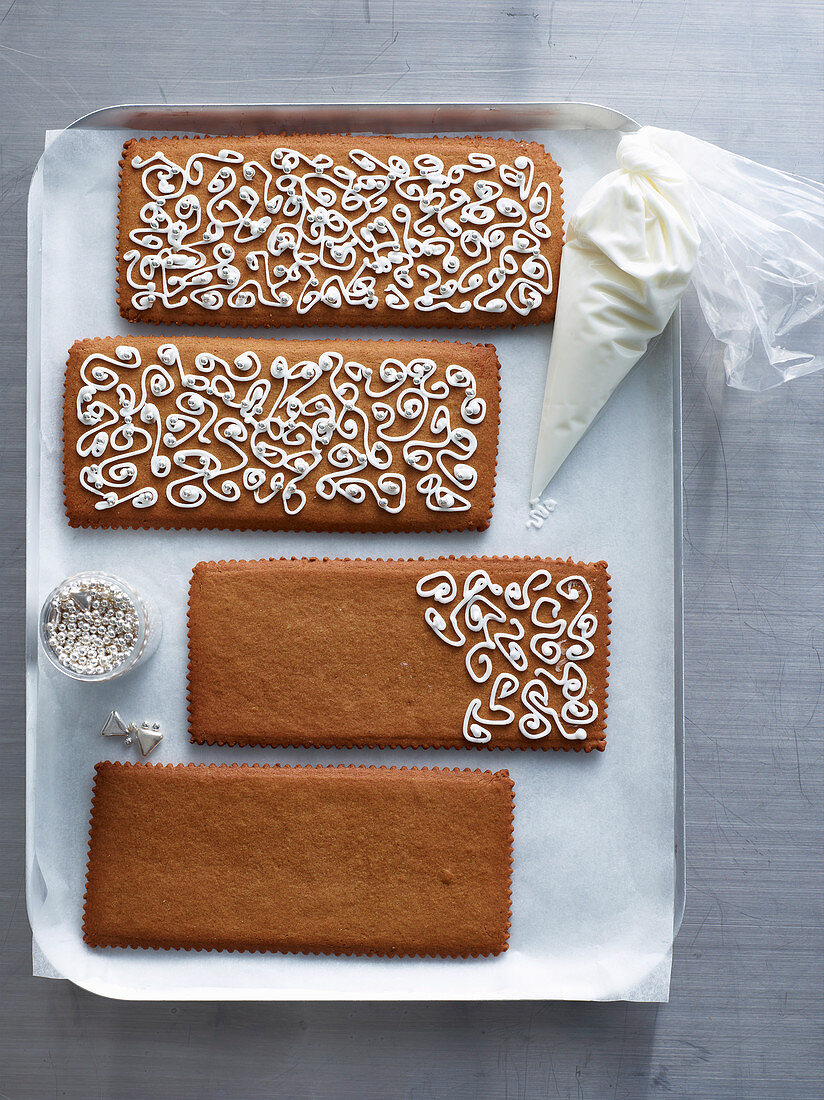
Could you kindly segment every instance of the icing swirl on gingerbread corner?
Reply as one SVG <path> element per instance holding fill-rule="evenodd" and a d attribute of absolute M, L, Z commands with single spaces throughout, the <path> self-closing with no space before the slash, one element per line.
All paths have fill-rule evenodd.
<path fill-rule="evenodd" d="M 465 650 L 465 669 L 475 685 L 490 685 L 486 699 L 476 695 L 467 706 L 463 723 L 463 738 L 474 745 L 493 742 L 496 730 L 516 724 L 516 713 L 504 700 L 519 701 L 524 712 L 517 721 L 519 734 L 530 740 L 541 740 L 556 730 L 567 741 L 586 740 L 588 729 L 600 714 L 587 678 L 586 663 L 595 653 L 594 637 L 598 626 L 597 616 L 591 609 L 593 594 L 588 580 L 577 573 L 555 581 L 547 568 L 536 568 L 522 584 L 514 580 L 504 586 L 493 581 L 485 569 L 473 569 L 460 586 L 447 568 L 422 576 L 416 584 L 417 595 L 431 602 L 424 612 L 424 621 L 443 644 Z"/>

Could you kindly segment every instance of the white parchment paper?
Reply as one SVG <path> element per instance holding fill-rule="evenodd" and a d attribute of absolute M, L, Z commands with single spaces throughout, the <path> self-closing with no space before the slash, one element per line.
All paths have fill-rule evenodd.
<path fill-rule="evenodd" d="M 539 530 L 527 528 L 527 501 L 551 331 L 542 325 L 511 332 L 455 332 L 455 338 L 494 341 L 503 367 L 499 465 L 492 525 L 483 534 L 385 535 L 70 530 L 62 502 L 61 405 L 66 352 L 76 338 L 137 333 L 177 336 L 176 326 L 131 325 L 119 318 L 115 301 L 115 234 L 117 167 L 124 131 L 70 130 L 52 137 L 43 160 L 41 364 L 39 377 L 30 378 L 30 429 L 39 439 L 39 516 L 29 516 L 30 603 L 39 605 L 58 580 L 83 569 L 109 569 L 155 598 L 162 608 L 165 628 L 159 650 L 143 669 L 108 685 L 77 684 L 54 671 L 29 642 L 29 913 L 35 938 L 35 974 L 66 977 L 99 993 L 132 998 L 401 999 L 539 998 L 664 1000 L 668 997 L 674 902 L 674 669 L 672 431 L 672 351 L 668 332 L 648 354 L 562 469 L 549 490 L 558 506 Z M 100 724 L 114 707 L 127 719 L 160 721 L 166 735 L 152 762 L 362 763 L 509 768 L 516 790 L 511 948 L 499 958 L 483 960 L 389 960 L 301 956 L 91 949 L 82 942 L 81 921 L 93 765 L 100 759 L 134 759 L 134 751 L 99 736 Z M 186 602 L 190 570 L 198 560 L 303 555 L 395 557 L 448 554 L 553 554 L 609 562 L 613 591 L 607 751 L 589 754 L 471 750 L 286 750 L 196 747 L 188 743 L 185 706 Z M 619 134 L 605 131 L 548 131 L 527 135 L 544 142 L 562 167 L 567 212 L 595 179 L 612 168 Z M 345 336 L 398 336 L 398 332 L 347 329 Z M 141 823 L 136 821 L 123 845 L 141 844 Z M 331 339 L 342 330 L 310 329 L 305 334 Z M 426 330 L 409 336 L 449 338 L 453 333 Z M 248 330 L 249 339 L 276 335 Z"/>

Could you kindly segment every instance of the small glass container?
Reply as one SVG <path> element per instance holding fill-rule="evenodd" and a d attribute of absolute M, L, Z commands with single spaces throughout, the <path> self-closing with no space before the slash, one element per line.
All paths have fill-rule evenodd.
<path fill-rule="evenodd" d="M 139 594 L 121 578 L 104 572 L 82 572 L 66 579 L 49 594 L 40 612 L 39 635 L 42 649 L 51 664 L 62 673 L 74 679 L 87 682 L 105 682 L 123 675 L 148 659 L 156 649 L 162 633 L 162 622 L 159 610 L 153 601 Z"/>

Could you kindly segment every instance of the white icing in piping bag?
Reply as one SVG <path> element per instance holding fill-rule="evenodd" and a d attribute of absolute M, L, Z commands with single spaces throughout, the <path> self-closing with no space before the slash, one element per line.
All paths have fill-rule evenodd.
<path fill-rule="evenodd" d="M 625 376 L 643 355 L 650 340 L 662 332 L 690 280 L 700 243 L 689 208 L 686 177 L 680 167 L 655 144 L 653 129 L 644 128 L 622 138 L 616 153 L 620 169 L 604 177 L 589 190 L 571 218 L 562 255 L 556 314 L 530 499 L 538 498 Z"/>

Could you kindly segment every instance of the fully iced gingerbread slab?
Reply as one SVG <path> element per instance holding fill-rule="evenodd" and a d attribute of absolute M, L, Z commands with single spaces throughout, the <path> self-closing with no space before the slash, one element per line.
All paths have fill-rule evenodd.
<path fill-rule="evenodd" d="M 610 594 L 605 562 L 586 564 L 554 559 L 493 557 L 449 558 L 387 561 L 312 558 L 197 564 L 191 582 L 189 626 L 190 735 L 193 741 L 210 744 L 350 746 L 604 749 L 605 745 Z"/>
<path fill-rule="evenodd" d="M 66 510 L 71 526 L 225 528 L 360 531 L 479 530 L 488 526 L 493 503 L 499 415 L 499 367 L 493 346 L 426 341 L 309 341 L 229 339 L 188 336 L 167 339 L 137 336 L 80 340 L 71 348 L 67 366 L 64 408 L 64 470 Z"/>
<path fill-rule="evenodd" d="M 84 918 L 84 940 L 93 947 L 140 947 L 374 955 L 487 956 L 505 951 L 509 935 L 513 794 L 508 772 L 370 767 L 288 767 L 133 765 L 106 762 L 97 765 L 92 811 Z"/>
<path fill-rule="evenodd" d="M 543 146 L 534 142 L 484 138 L 413 138 L 309 134 L 248 137 L 152 138 L 126 142 L 121 163 L 118 250 L 118 300 L 123 318 L 166 323 L 273 326 L 304 324 L 498 327 L 550 320 L 554 315 L 563 226 L 560 171 Z"/>

